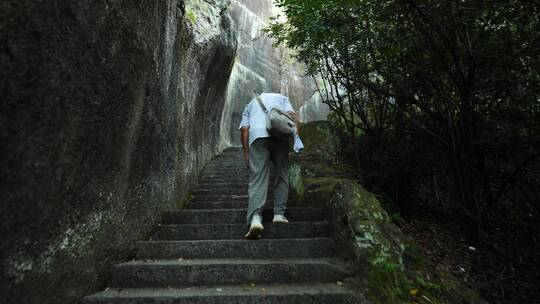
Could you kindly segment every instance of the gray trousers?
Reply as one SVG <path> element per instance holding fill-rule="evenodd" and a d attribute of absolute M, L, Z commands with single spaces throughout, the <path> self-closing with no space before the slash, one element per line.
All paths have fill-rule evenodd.
<path fill-rule="evenodd" d="M 249 201 L 247 213 L 247 222 L 249 226 L 251 219 L 254 214 L 260 214 L 262 217 L 262 209 L 266 202 L 269 182 L 270 170 L 270 162 L 274 164 L 276 178 L 273 186 L 274 192 L 274 215 L 284 215 L 286 210 L 287 204 L 289 186 L 288 173 L 288 161 L 289 143 L 271 138 L 257 138 L 251 145 L 249 151 L 249 160 L 250 164 L 249 177 Z"/>

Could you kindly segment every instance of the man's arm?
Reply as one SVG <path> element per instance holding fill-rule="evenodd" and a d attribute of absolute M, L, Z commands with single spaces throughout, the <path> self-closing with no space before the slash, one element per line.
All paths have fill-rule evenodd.
<path fill-rule="evenodd" d="M 297 132 L 299 135 L 300 131 L 300 122 L 297 115 L 292 106 L 292 104 L 287 96 L 283 96 L 282 102 L 282 106 L 285 108 L 283 110 L 287 112 L 294 121 L 296 126 Z"/>
<path fill-rule="evenodd" d="M 249 126 L 247 127 L 242 127 L 241 130 L 241 140 L 243 148 L 243 156 L 246 167 L 249 167 Z"/>

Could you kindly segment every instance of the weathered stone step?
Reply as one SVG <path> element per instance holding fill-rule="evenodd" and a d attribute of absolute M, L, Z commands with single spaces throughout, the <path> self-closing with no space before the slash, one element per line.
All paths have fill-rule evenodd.
<path fill-rule="evenodd" d="M 248 190 L 241 189 L 235 188 L 237 189 L 214 189 L 194 190 L 191 195 L 191 199 L 194 201 L 228 201 L 243 200 L 247 200 L 248 196 Z M 273 193 L 273 189 L 269 188 L 267 193 Z"/>
<path fill-rule="evenodd" d="M 205 166 L 203 173 L 204 172 L 210 172 L 219 171 L 223 172 L 229 170 L 233 170 L 235 171 L 248 173 L 250 171 L 242 164 L 244 163 L 239 163 L 237 164 L 214 164 Z"/>
<path fill-rule="evenodd" d="M 313 258 L 331 257 L 334 252 L 334 246 L 332 241 L 328 238 L 310 238 L 308 239 L 263 239 L 254 241 L 240 240 L 207 240 L 177 241 L 160 241 L 138 242 L 138 250 L 137 257 L 140 259 L 176 259 L 180 258 L 187 259 L 243 258 L 260 259 Z"/>
<path fill-rule="evenodd" d="M 229 159 L 215 160 L 209 163 L 204 166 L 204 169 L 210 169 L 229 168 L 233 168 L 242 169 L 247 171 L 248 169 L 246 168 L 244 160 L 241 158 L 233 158 Z"/>
<path fill-rule="evenodd" d="M 207 195 L 192 195 L 191 203 L 208 202 L 222 202 L 227 201 L 248 202 L 248 196 L 247 194 L 243 195 L 238 195 L 228 194 L 222 195 L 215 193 L 217 194 Z M 267 196 L 267 201 L 273 201 L 273 195 L 269 195 L 271 196 Z"/>
<path fill-rule="evenodd" d="M 207 174 L 212 172 L 223 173 L 227 173 L 232 171 L 241 173 L 245 173 L 247 174 L 249 173 L 249 169 L 248 169 L 242 164 L 238 165 L 225 165 L 207 166 L 202 170 L 203 174 Z M 270 171 L 271 173 L 275 173 L 275 172 L 272 168 Z"/>
<path fill-rule="evenodd" d="M 224 150 L 219 154 L 222 155 L 232 154 L 236 155 L 241 155 L 242 151 L 242 148 L 240 147 L 231 147 Z"/>
<path fill-rule="evenodd" d="M 232 201 L 242 201 L 246 202 L 248 201 L 248 197 L 247 193 L 242 195 L 227 194 L 223 195 L 216 193 L 217 194 L 201 195 L 192 195 L 191 198 L 191 202 L 211 202 Z"/>
<path fill-rule="evenodd" d="M 246 184 L 247 186 L 249 177 L 248 173 L 235 173 L 237 172 L 232 173 L 228 172 L 229 173 L 220 173 L 216 175 L 215 173 L 209 174 L 208 173 L 201 175 L 199 182 L 204 183 L 209 181 L 210 182 L 214 182 L 218 181 L 229 182 L 233 181 L 238 182 L 242 182 Z M 276 176 L 270 176 L 270 180 L 274 180 Z"/>
<path fill-rule="evenodd" d="M 224 188 L 218 189 L 211 187 L 207 188 L 201 189 L 196 189 L 192 191 L 192 195 L 194 196 L 207 195 L 247 195 L 248 193 L 248 189 L 246 188 Z M 268 192 L 268 193 L 272 193 L 274 189 L 270 188 L 269 187 Z"/>
<path fill-rule="evenodd" d="M 217 284 L 276 284 L 318 282 L 335 282 L 343 279 L 350 275 L 337 259 L 210 259 L 196 260 L 169 260 L 147 261 L 132 261 L 115 266 L 112 279 L 112 287 L 149 287 L 182 286 L 205 286 Z"/>
<path fill-rule="evenodd" d="M 242 181 L 247 184 L 248 182 L 249 174 L 245 172 L 234 172 L 230 171 L 228 172 L 221 173 L 211 172 L 203 172 L 203 173 L 200 177 L 200 181 L 211 180 L 228 180 L 232 179 L 233 180 Z"/>
<path fill-rule="evenodd" d="M 220 189 L 218 190 L 214 188 L 209 188 L 205 189 L 196 189 L 192 191 L 192 195 L 196 196 L 199 195 L 208 195 L 213 194 L 218 195 L 216 194 L 223 195 L 229 195 L 227 194 L 236 195 L 246 195 L 247 193 L 247 189 L 235 188 L 237 189 Z"/>
<path fill-rule="evenodd" d="M 244 285 L 200 287 L 141 289 L 110 289 L 85 298 L 84 304 L 194 304 L 229 304 L 233 303 L 250 304 L 347 304 L 361 304 L 366 303 L 363 297 L 356 295 L 350 290 L 334 282 L 315 284 L 258 285 L 252 286 L 248 284 Z"/>
<path fill-rule="evenodd" d="M 205 169 L 201 171 L 201 176 L 218 176 L 216 175 L 223 176 L 230 176 L 237 175 L 248 176 L 249 172 L 249 171 L 244 169 L 238 168 L 217 168 L 213 169 Z"/>
<path fill-rule="evenodd" d="M 152 240 L 208 240 L 231 239 L 243 239 L 247 231 L 248 226 L 244 223 L 239 223 L 235 224 L 204 224 L 182 225 L 160 225 L 152 237 Z M 325 220 L 320 222 L 293 222 L 284 224 L 282 223 L 264 223 L 264 229 L 261 235 L 263 239 L 290 238 L 302 238 L 325 237 L 329 235 L 328 223 Z"/>
<path fill-rule="evenodd" d="M 225 149 L 224 149 L 220 155 L 232 154 L 237 155 L 235 154 L 241 155 L 242 151 L 242 147 L 230 147 Z"/>
<path fill-rule="evenodd" d="M 221 155 L 216 157 L 209 162 L 209 164 L 212 163 L 226 161 L 231 161 L 235 160 L 242 161 L 243 159 L 243 155 L 241 154 L 228 154 L 226 155 Z"/>
<path fill-rule="evenodd" d="M 202 182 L 209 180 L 213 181 L 214 180 L 222 180 L 226 181 L 226 182 L 231 180 L 236 181 L 244 181 L 247 185 L 249 174 L 246 172 L 242 173 L 232 172 L 234 173 L 229 172 L 225 172 L 223 173 L 205 173 L 201 175 L 200 180 Z M 276 176 L 271 174 L 270 176 L 270 180 L 274 180 Z"/>
<path fill-rule="evenodd" d="M 200 181 L 207 179 L 228 179 L 235 178 L 235 176 L 237 180 L 243 180 L 244 178 L 248 178 L 249 174 L 249 172 L 237 172 L 231 171 L 221 172 L 209 171 L 207 172 L 203 172 L 200 177 Z M 275 178 L 275 174 L 271 174 L 269 178 Z"/>
<path fill-rule="evenodd" d="M 171 211 L 163 213 L 162 218 L 162 224 L 203 224 L 212 223 L 217 224 L 224 223 L 245 223 L 246 219 L 246 209 L 190 209 L 188 210 Z M 322 214 L 320 209 L 307 207 L 295 207 L 291 208 L 288 208 L 286 215 L 289 221 L 295 222 L 316 221 L 322 220 Z M 273 217 L 273 210 L 264 208 L 262 214 L 263 222 L 270 222 Z"/>
<path fill-rule="evenodd" d="M 238 209 L 247 208 L 248 204 L 247 199 L 242 201 L 231 201 L 209 202 L 191 202 L 187 204 L 187 209 Z M 264 207 L 269 208 L 273 206 L 273 202 L 268 202 Z"/>
<path fill-rule="evenodd" d="M 217 160 L 224 160 L 235 159 L 242 160 L 243 158 L 243 154 L 241 153 L 224 153 L 226 154 L 222 154 L 211 160 L 211 162 L 213 162 Z"/>
<path fill-rule="evenodd" d="M 241 160 L 243 159 L 243 154 L 241 153 L 239 154 L 223 154 L 216 157 L 212 159 L 209 163 L 212 163 L 217 161 L 228 160 L 236 159 Z"/>
<path fill-rule="evenodd" d="M 216 160 L 209 163 L 203 168 L 206 169 L 211 169 L 230 168 L 235 168 L 245 170 L 249 170 L 246 168 L 244 160 L 240 158 L 236 158 L 238 159 L 222 160 Z"/>
<path fill-rule="evenodd" d="M 248 189 L 248 185 L 247 181 L 242 181 L 244 182 L 225 182 L 219 183 L 215 182 L 205 183 L 198 183 L 195 189 L 203 189 L 214 188 L 235 189 Z"/>
<path fill-rule="evenodd" d="M 248 187 L 248 183 L 247 178 L 246 180 L 239 182 L 224 181 L 222 182 L 204 182 L 198 183 L 194 190 L 203 190 L 210 189 L 214 190 L 221 189 L 243 189 L 247 191 Z M 269 189 L 271 189 L 273 184 L 271 180 L 269 184 Z"/>
<path fill-rule="evenodd" d="M 229 190 L 244 191 L 248 192 L 248 187 L 246 183 L 240 183 L 236 184 L 232 183 L 226 184 L 228 183 L 215 184 L 207 183 L 205 184 L 199 184 L 197 187 L 193 189 L 193 193 L 194 193 L 199 190 L 213 190 L 217 191 L 222 190 Z"/>
<path fill-rule="evenodd" d="M 203 176 L 198 182 L 203 184 L 206 183 L 242 183 L 247 185 L 248 181 L 248 176 L 243 177 L 243 176 L 240 177 L 236 176 L 227 178 L 221 177 L 223 176 L 215 177 L 205 177 Z"/>
<path fill-rule="evenodd" d="M 246 210 L 248 205 L 248 200 L 226 201 L 213 201 L 207 202 L 201 201 L 193 202 L 189 202 L 186 209 L 242 209 Z M 273 195 L 268 195 L 266 205 L 265 203 L 264 208 L 271 209 L 274 207 L 274 202 Z"/>

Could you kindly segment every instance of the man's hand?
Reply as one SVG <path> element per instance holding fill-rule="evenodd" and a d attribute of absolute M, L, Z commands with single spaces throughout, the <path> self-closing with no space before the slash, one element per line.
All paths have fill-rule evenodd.
<path fill-rule="evenodd" d="M 246 168 L 249 168 L 250 167 L 249 158 L 249 152 L 247 153 L 244 152 L 243 155 L 243 157 Z"/>
<path fill-rule="evenodd" d="M 296 113 L 294 112 L 287 112 L 293 119 L 295 123 L 296 127 L 297 134 L 301 133 L 300 132 L 300 121 Z"/>

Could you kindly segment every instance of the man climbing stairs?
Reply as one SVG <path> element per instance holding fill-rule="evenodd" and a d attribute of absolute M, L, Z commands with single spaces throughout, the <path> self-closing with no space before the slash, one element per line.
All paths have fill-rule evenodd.
<path fill-rule="evenodd" d="M 264 231 L 260 240 L 251 241 L 242 239 L 246 231 L 245 217 L 247 204 L 247 170 L 243 166 L 240 149 L 232 148 L 226 150 L 207 165 L 186 209 L 164 213 L 160 225 L 150 240 L 137 243 L 138 250 L 136 260 L 115 266 L 113 270 L 111 286 L 104 291 L 85 298 L 85 303 L 137 304 L 230 303 L 364 303 L 364 299 L 345 287 L 340 282 L 349 275 L 343 262 L 336 257 L 333 242 L 328 237 L 328 225 L 318 208 L 289 208 L 287 214 L 290 223 L 271 223 L 272 215 L 271 206 L 267 206 L 263 213 Z"/>

